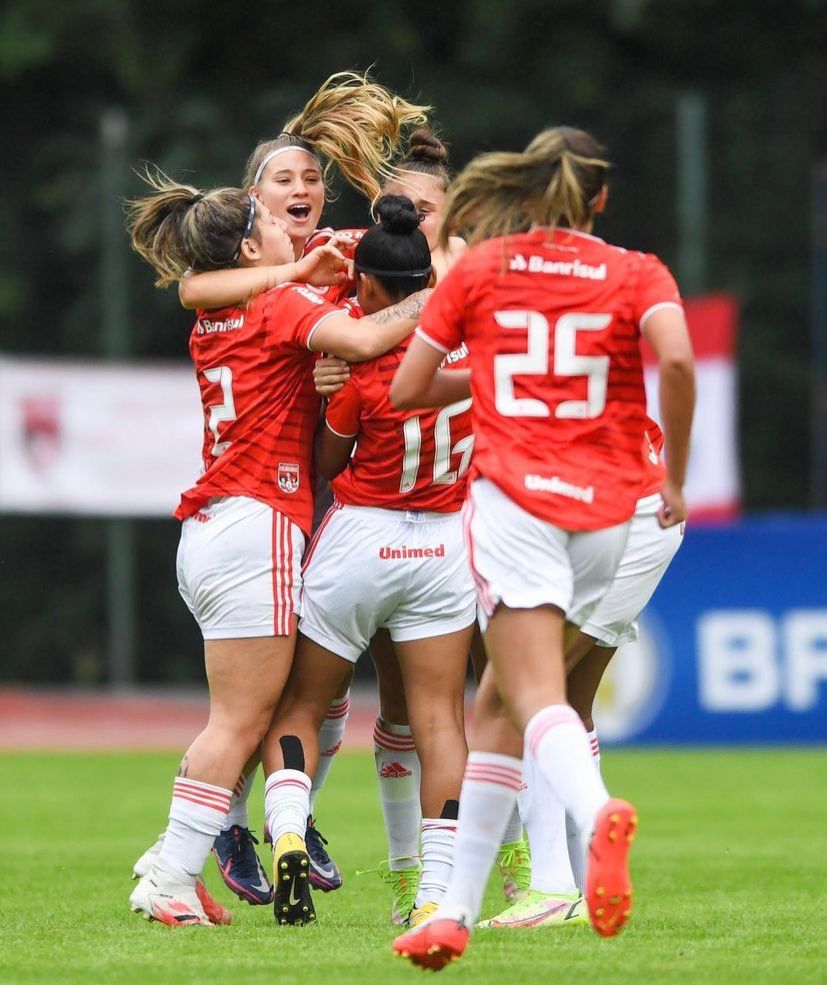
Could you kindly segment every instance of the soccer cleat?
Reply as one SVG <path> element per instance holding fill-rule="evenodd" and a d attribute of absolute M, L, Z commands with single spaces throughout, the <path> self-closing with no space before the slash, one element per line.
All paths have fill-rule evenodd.
<path fill-rule="evenodd" d="M 217 862 L 220 873 L 225 883 L 240 899 L 245 900 L 251 905 L 265 905 L 271 903 L 273 898 L 273 890 L 259 860 L 255 847 L 259 842 L 246 827 L 235 825 L 225 831 L 222 831 L 216 839 L 212 850 Z"/>
<path fill-rule="evenodd" d="M 563 927 L 584 925 L 589 923 L 587 907 L 583 898 L 579 893 L 567 894 L 549 894 L 530 889 L 520 900 L 492 918 L 479 922 L 477 928 L 510 928 Z"/>
<path fill-rule="evenodd" d="M 196 894 L 210 922 L 214 924 L 227 925 L 232 924 L 232 917 L 231 912 L 216 900 L 210 893 L 201 877 L 197 876 L 195 880 L 195 888 Z M 149 848 L 137 861 L 133 868 L 133 879 L 137 880 L 148 874 L 152 867 L 160 858 L 160 853 L 164 840 L 163 832 L 154 845 Z"/>
<path fill-rule="evenodd" d="M 592 925 L 597 933 L 605 937 L 614 936 L 622 929 L 631 914 L 632 904 L 632 887 L 628 870 L 628 854 L 637 829 L 638 818 L 634 807 L 625 800 L 614 798 L 607 802 L 598 814 L 589 848 L 586 877 L 585 896 Z"/>
<path fill-rule="evenodd" d="M 408 924 L 411 928 L 415 928 L 423 923 L 436 912 L 439 904 L 432 902 L 427 902 L 418 907 L 415 906 L 411 911 L 408 920 Z"/>
<path fill-rule="evenodd" d="M 139 912 L 149 921 L 155 920 L 172 927 L 199 925 L 208 926 L 212 925 L 197 895 L 196 878 L 174 868 L 159 858 L 141 878 L 130 897 L 130 906 L 133 912 Z"/>
<path fill-rule="evenodd" d="M 385 861 L 379 864 L 378 870 L 380 878 L 391 887 L 392 901 L 391 924 L 398 926 L 407 926 L 414 907 L 420 881 L 421 869 L 418 865 L 399 870 L 390 870 L 389 862 Z"/>
<path fill-rule="evenodd" d="M 395 954 L 407 959 L 420 968 L 438 971 L 451 962 L 457 960 L 465 951 L 469 938 L 469 930 L 463 921 L 436 918 L 424 923 L 395 939 L 392 945 Z"/>
<path fill-rule="evenodd" d="M 316 826 L 314 817 L 308 819 L 305 835 L 306 848 L 310 861 L 310 881 L 313 888 L 326 892 L 334 891 L 342 886 L 343 878 L 340 869 L 330 857 L 325 847 L 328 843 Z"/>
<path fill-rule="evenodd" d="M 309 875 L 310 863 L 304 841 L 296 834 L 287 834 L 279 838 L 274 848 L 274 916 L 277 923 L 283 925 L 303 925 L 316 919 L 315 911 L 311 893 Z"/>
<path fill-rule="evenodd" d="M 529 844 L 523 836 L 519 841 L 502 845 L 497 856 L 496 865 L 502 879 L 504 894 L 510 903 L 518 902 L 529 889 L 531 881 L 531 862 Z"/>
<path fill-rule="evenodd" d="M 160 857 L 160 852 L 163 845 L 165 832 L 162 832 L 155 843 L 148 849 L 143 854 L 134 864 L 132 876 L 133 880 L 138 880 L 147 874 L 156 860 Z"/>

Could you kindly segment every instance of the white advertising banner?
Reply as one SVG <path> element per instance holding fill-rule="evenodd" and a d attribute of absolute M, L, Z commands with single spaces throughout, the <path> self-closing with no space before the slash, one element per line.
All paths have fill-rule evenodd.
<path fill-rule="evenodd" d="M 110 364 L 0 357 L 0 510 L 10 512 L 150 516 L 171 516 L 181 492 L 193 484 L 199 473 L 203 423 L 198 390 L 193 371 L 187 364 Z"/>

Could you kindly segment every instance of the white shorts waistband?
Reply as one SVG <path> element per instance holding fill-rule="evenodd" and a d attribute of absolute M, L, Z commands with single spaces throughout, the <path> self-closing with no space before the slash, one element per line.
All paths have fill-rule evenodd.
<path fill-rule="evenodd" d="M 397 510 L 375 507 L 341 504 L 341 509 L 345 511 L 352 511 L 360 515 L 381 517 L 387 520 L 394 520 L 398 522 L 420 522 L 449 521 L 460 522 L 461 510 L 447 513 L 434 511 L 412 510 Z"/>

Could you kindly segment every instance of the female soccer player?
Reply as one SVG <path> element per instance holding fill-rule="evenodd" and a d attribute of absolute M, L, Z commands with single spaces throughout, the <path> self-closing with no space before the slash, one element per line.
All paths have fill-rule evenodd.
<path fill-rule="evenodd" d="M 477 699 L 477 750 L 469 755 L 462 791 L 459 828 L 450 886 L 435 916 L 394 942 L 394 950 L 422 966 L 438 969 L 463 953 L 499 843 L 522 781 L 522 760 L 501 753 L 504 741 L 497 727 L 507 714 L 523 734 L 528 767 L 543 776 L 590 848 L 585 894 L 593 927 L 605 937 L 619 932 L 632 910 L 627 855 L 637 819 L 633 806 L 610 796 L 594 768 L 583 724 L 565 699 L 564 623 L 584 626 L 611 582 L 622 555 L 643 478 L 639 444 L 645 427 L 645 397 L 638 339 L 641 332 L 652 344 L 660 363 L 667 469 L 658 521 L 664 528 L 684 521 L 683 487 L 694 395 L 691 347 L 674 280 L 657 258 L 614 247 L 590 235 L 594 214 L 604 204 L 607 166 L 594 139 L 580 131 L 560 128 L 541 132 L 522 154 L 484 154 L 467 167 L 449 192 L 443 231 L 474 225 L 471 242 L 481 244 L 463 255 L 434 295 L 391 388 L 391 401 L 398 407 L 438 406 L 463 396 L 460 377 L 439 370 L 445 354 L 466 341 L 472 370 L 473 416 L 477 440 L 474 473 L 465 510 L 466 533 L 490 661 Z"/>
<path fill-rule="evenodd" d="M 356 189 L 372 201 L 381 195 L 381 181 L 392 177 L 391 162 L 408 127 L 425 122 L 428 107 L 410 103 L 365 76 L 345 71 L 330 76 L 301 111 L 285 123 L 282 133 L 257 145 L 247 161 L 242 186 L 265 204 L 273 215 L 285 222 L 296 259 L 335 236 L 332 228 L 317 229 L 325 201 L 326 181 L 333 166 Z M 275 286 L 272 273 L 261 267 L 247 269 L 244 274 L 219 272 L 182 279 L 178 292 L 185 307 L 202 309 L 245 300 Z M 337 242 L 352 249 L 361 234 L 361 230 L 343 230 Z M 327 296 L 330 301 L 346 295 L 343 288 Z"/>
<path fill-rule="evenodd" d="M 683 524 L 662 528 L 655 520 L 663 501 L 659 492 L 667 475 L 662 456 L 663 436 L 657 424 L 648 419 L 642 445 L 645 475 L 623 555 L 611 585 L 592 614 L 565 650 L 567 698 L 585 726 L 595 768 L 599 770 L 600 750 L 591 710 L 602 676 L 618 647 L 637 638 L 637 619 L 650 599 L 683 540 Z M 531 845 L 531 875 L 529 891 L 502 912 L 479 926 L 512 929 L 578 925 L 588 919 L 581 892 L 584 886 L 585 860 L 576 830 L 552 791 L 540 776 L 527 777 L 524 762 L 524 781 L 527 788 L 522 792 L 520 805 Z"/>
<path fill-rule="evenodd" d="M 296 630 L 295 610 L 301 588 L 301 559 L 312 513 L 312 444 L 320 405 L 312 383 L 313 353 L 323 349 L 353 360 L 373 358 L 408 336 L 423 305 L 423 294 L 359 321 L 325 301 L 305 285 L 287 284 L 257 297 L 250 305 L 200 312 L 189 343 L 205 412 L 204 472 L 194 486 L 183 494 L 176 516 L 183 522 L 178 559 L 179 588 L 203 633 L 211 703 L 209 722 L 185 755 L 175 781 L 169 823 L 151 867 L 131 895 L 132 909 L 172 926 L 210 923 L 198 894 L 198 878 L 215 839 L 225 825 L 235 781 L 265 735 L 292 661 Z M 158 176 L 152 180 L 154 194 L 131 203 L 130 230 L 134 247 L 157 271 L 159 287 L 178 281 L 185 271 L 285 264 L 294 260 L 293 244 L 284 226 L 259 199 L 240 189 L 220 189 L 205 193 Z"/>
<path fill-rule="evenodd" d="M 336 501 L 320 527 L 306 555 L 299 642 L 291 676 L 264 747 L 267 818 L 274 844 L 275 912 L 279 923 L 304 923 L 314 912 L 303 878 L 308 862 L 303 841 L 311 783 L 319 759 L 318 729 L 331 700 L 380 626 L 387 626 L 398 653 L 421 771 L 423 871 L 412 919 L 413 924 L 433 911 L 445 887 L 450 867 L 458 796 L 466 754 L 463 715 L 464 674 L 476 607 L 462 535 L 460 509 L 464 496 L 464 478 L 473 448 L 468 398 L 436 412 L 401 413 L 389 406 L 388 387 L 407 346 L 403 343 L 379 359 L 354 366 L 348 384 L 331 400 L 316 447 L 319 470 L 332 479 Z M 384 307 L 429 283 L 432 256 L 411 201 L 387 195 L 375 206 L 380 220 L 360 241 L 355 252 L 359 303 L 367 313 Z M 466 351 L 460 347 L 446 358 L 454 373 L 462 373 Z"/>
<path fill-rule="evenodd" d="M 370 652 L 376 666 L 381 708 L 374 727 L 374 756 L 389 849 L 388 863 L 381 863 L 379 871 L 392 890 L 392 923 L 405 924 L 418 895 L 420 872 L 419 852 L 421 819 L 420 804 L 420 766 L 410 728 L 401 673 L 396 654 L 387 631 L 381 628 L 370 643 Z M 428 129 L 420 128 L 410 135 L 407 154 L 395 164 L 396 177 L 385 184 L 385 193 L 410 196 L 421 219 L 420 230 L 425 234 L 431 253 L 431 262 L 437 280 L 443 277 L 465 248 L 465 241 L 452 235 L 443 251 L 437 238 L 451 176 L 446 146 Z M 529 888 L 530 868 L 519 815 L 516 811 L 507 829 L 497 861 L 507 899 L 514 900 Z M 347 363 L 334 359 L 319 359 L 314 374 L 319 390 L 329 396 L 350 377 Z M 474 633 L 470 652 L 478 680 L 486 662 L 479 635 Z M 312 785 L 311 803 L 323 780 L 322 771 L 329 769 L 330 757 L 323 755 Z M 514 740 L 519 749 L 519 735 Z"/>
<path fill-rule="evenodd" d="M 392 174 L 390 164 L 402 137 L 410 127 L 425 121 L 428 107 L 411 104 L 365 76 L 343 71 L 329 77 L 300 112 L 286 122 L 282 134 L 258 144 L 246 164 L 243 185 L 286 225 L 296 259 L 313 257 L 318 247 L 334 244 L 350 255 L 363 230 L 316 229 L 325 203 L 326 178 L 334 165 L 352 186 L 371 200 L 378 198 L 381 181 Z M 227 829 L 216 839 L 215 854 L 223 879 L 231 890 L 251 904 L 270 903 L 272 892 L 257 859 L 247 813 L 247 803 L 259 759 L 254 756 L 236 783 Z M 243 302 L 293 276 L 262 266 L 206 272 L 181 278 L 178 291 L 184 307 L 205 309 Z M 328 891 L 342 885 L 341 873 L 326 851 L 324 837 L 312 823 L 308 826 L 308 845 L 311 855 L 311 878 L 315 887 Z M 314 790 L 314 800 L 343 736 L 350 698 L 346 690 L 332 705 L 322 728 L 325 757 Z M 315 285 L 325 300 L 335 303 L 351 294 L 353 285 L 342 275 L 333 286 Z"/>

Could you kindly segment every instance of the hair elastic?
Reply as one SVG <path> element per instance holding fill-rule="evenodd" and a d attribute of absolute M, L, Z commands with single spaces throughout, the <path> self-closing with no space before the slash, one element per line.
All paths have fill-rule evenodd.
<path fill-rule="evenodd" d="M 256 200 L 254 196 L 248 193 L 249 205 L 249 210 L 245 228 L 238 245 L 234 253 L 231 258 L 230 262 L 234 262 L 239 258 L 243 241 L 249 237 L 252 228 L 256 213 Z"/>
<path fill-rule="evenodd" d="M 319 157 L 310 150 L 297 144 L 292 144 L 275 149 L 266 155 L 257 169 L 253 183 L 256 186 L 259 182 L 266 166 L 271 160 L 283 153 L 294 151 L 302 151 L 307 154 L 319 165 Z"/>
<path fill-rule="evenodd" d="M 395 271 L 391 270 L 382 270 L 364 267 L 356 263 L 354 266 L 356 272 L 380 277 L 401 278 L 423 277 L 430 274 L 432 270 L 431 264 L 425 268 L 414 270 Z"/>

